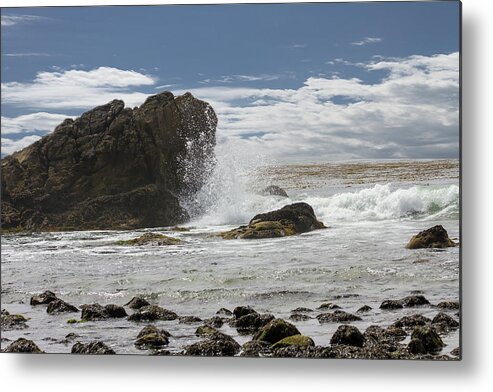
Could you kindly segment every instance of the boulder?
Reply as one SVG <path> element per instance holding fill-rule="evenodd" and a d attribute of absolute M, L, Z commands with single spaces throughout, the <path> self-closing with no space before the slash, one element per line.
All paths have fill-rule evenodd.
<path fill-rule="evenodd" d="M 319 314 L 317 317 L 318 321 L 322 324 L 324 323 L 335 322 L 343 322 L 358 321 L 363 320 L 358 316 L 339 310 L 337 310 L 333 312 Z"/>
<path fill-rule="evenodd" d="M 161 234 L 156 233 L 148 232 L 139 237 L 133 239 L 127 240 L 122 240 L 117 242 L 118 245 L 145 246 L 143 245 L 152 246 L 158 246 L 175 245 L 183 243 L 181 240 Z"/>
<path fill-rule="evenodd" d="M 85 321 L 89 321 L 106 319 L 110 316 L 109 315 L 107 311 L 104 307 L 97 303 L 93 304 L 86 304 L 79 306 L 82 310 L 81 315 L 81 319 Z"/>
<path fill-rule="evenodd" d="M 413 295 L 402 298 L 401 300 L 404 307 L 413 307 L 426 305 L 430 305 L 430 302 L 422 295 Z"/>
<path fill-rule="evenodd" d="M 259 341 L 265 341 L 274 344 L 283 339 L 290 336 L 297 335 L 301 334 L 297 328 L 292 324 L 287 322 L 282 319 L 274 319 L 257 332 L 253 339 Z"/>
<path fill-rule="evenodd" d="M 223 318 L 222 318 L 218 316 L 214 316 L 212 317 L 204 320 L 204 324 L 215 328 L 220 328 L 223 326 L 224 322 Z"/>
<path fill-rule="evenodd" d="M 230 316 L 234 314 L 230 311 L 231 310 L 224 308 L 219 309 L 216 313 L 218 315 Z"/>
<path fill-rule="evenodd" d="M 401 309 L 403 308 L 403 304 L 401 300 L 385 300 L 381 303 L 380 308 L 381 309 Z"/>
<path fill-rule="evenodd" d="M 56 299 L 56 300 L 49 303 L 47 309 L 47 313 L 50 314 L 55 314 L 69 312 L 79 312 L 79 310 L 74 306 L 60 299 Z"/>
<path fill-rule="evenodd" d="M 325 225 L 316 218 L 312 207 L 305 203 L 301 202 L 285 206 L 281 209 L 261 214 L 254 216 L 247 226 L 241 226 L 235 229 L 225 232 L 219 233 L 219 236 L 225 239 L 250 239 L 271 238 L 288 236 L 306 232 L 318 229 L 325 228 Z"/>
<path fill-rule="evenodd" d="M 177 314 L 171 311 L 155 305 L 149 305 L 140 308 L 134 313 L 128 317 L 128 320 L 133 321 L 148 321 L 163 320 L 165 321 L 174 320 L 178 318 Z"/>
<path fill-rule="evenodd" d="M 294 313 L 289 316 L 289 320 L 296 322 L 306 321 L 311 319 L 313 318 L 305 314 L 299 313 Z"/>
<path fill-rule="evenodd" d="M 123 307 L 115 304 L 108 304 L 104 306 L 104 308 L 110 318 L 120 318 L 127 317 L 128 315 Z"/>
<path fill-rule="evenodd" d="M 436 353 L 441 350 L 444 345 L 442 340 L 434 328 L 429 326 L 418 326 L 414 328 L 411 336 L 411 340 L 416 339 L 421 341 L 423 345 L 425 352 L 430 353 Z"/>
<path fill-rule="evenodd" d="M 71 350 L 71 354 L 85 354 L 102 355 L 106 355 L 115 354 L 115 351 L 109 347 L 104 343 L 100 341 L 92 341 L 94 342 L 84 343 L 79 342 L 75 343 Z"/>
<path fill-rule="evenodd" d="M 458 301 L 443 301 L 439 303 L 438 302 L 437 307 L 441 309 L 452 310 L 458 310 L 460 307 L 460 305 Z"/>
<path fill-rule="evenodd" d="M 33 341 L 23 338 L 18 338 L 18 339 L 10 344 L 6 349 L 2 350 L 2 352 L 9 353 L 44 353 Z"/>
<path fill-rule="evenodd" d="M 285 197 L 287 198 L 288 196 L 287 192 L 282 188 L 276 185 L 270 185 L 263 189 L 260 193 L 265 196 L 271 195 Z"/>
<path fill-rule="evenodd" d="M 240 356 L 247 357 L 256 357 L 269 356 L 272 350 L 269 342 L 251 340 L 243 344 L 242 349 Z"/>
<path fill-rule="evenodd" d="M 232 313 L 235 319 L 238 319 L 243 316 L 252 313 L 257 313 L 252 307 L 248 306 L 236 306 L 238 307 L 234 308 L 233 313 Z"/>
<path fill-rule="evenodd" d="M 431 322 L 432 324 L 437 330 L 446 332 L 449 330 L 454 330 L 458 328 L 459 328 L 459 322 L 454 319 L 450 316 L 443 312 L 439 312 L 432 320 Z"/>
<path fill-rule="evenodd" d="M 182 324 L 192 324 L 202 322 L 202 321 L 203 320 L 196 316 L 183 316 L 179 317 L 179 323 Z"/>
<path fill-rule="evenodd" d="M 159 348 L 163 346 L 168 345 L 169 341 L 168 337 L 170 336 L 169 332 L 151 325 L 143 328 L 139 333 L 135 342 L 135 346 L 140 349 L 152 349 Z"/>
<path fill-rule="evenodd" d="M 364 336 L 359 330 L 359 329 L 353 326 L 349 325 L 342 325 L 338 327 L 338 328 L 331 338 L 330 343 L 334 345 L 341 344 L 355 346 L 359 347 L 363 347 L 364 340 Z"/>
<path fill-rule="evenodd" d="M 30 299 L 30 305 L 34 306 L 44 304 L 49 304 L 49 303 L 58 299 L 56 295 L 52 292 L 50 291 L 46 291 L 38 295 L 32 296 Z"/>
<path fill-rule="evenodd" d="M 150 304 L 146 299 L 139 297 L 133 297 L 129 302 L 124 305 L 127 306 L 132 309 L 140 309 L 141 307 L 150 305 Z"/>
<path fill-rule="evenodd" d="M 26 325 L 27 320 L 23 315 L 17 314 L 12 315 L 4 309 L 2 309 L 0 318 L 1 322 L 1 331 L 6 331 L 24 329 L 28 327 L 27 323 Z"/>
<path fill-rule="evenodd" d="M 201 356 L 232 356 L 237 355 L 240 351 L 241 347 L 231 336 L 218 332 L 206 335 L 206 340 L 204 340 L 185 347 L 184 355 Z"/>
<path fill-rule="evenodd" d="M 418 326 L 423 326 L 431 323 L 431 319 L 428 318 L 419 314 L 413 314 L 415 315 L 405 316 L 401 318 L 392 324 L 392 327 L 403 328 L 412 328 Z"/>
<path fill-rule="evenodd" d="M 291 309 L 291 313 L 306 313 L 313 312 L 313 310 L 309 308 L 303 307 L 299 307 L 292 310 Z"/>
<path fill-rule="evenodd" d="M 195 335 L 199 337 L 203 337 L 209 335 L 211 335 L 219 331 L 215 328 L 209 325 L 202 325 L 197 328 L 195 332 Z"/>
<path fill-rule="evenodd" d="M 294 335 L 282 339 L 276 343 L 272 345 L 272 349 L 274 349 L 291 346 L 309 347 L 312 346 L 310 347 L 316 346 L 314 342 L 310 337 L 302 335 Z"/>
<path fill-rule="evenodd" d="M 409 249 L 432 248 L 440 248 L 453 247 L 457 245 L 449 238 L 446 230 L 440 225 L 437 225 L 429 229 L 422 231 L 416 235 L 412 237 L 406 247 Z"/>
<path fill-rule="evenodd" d="M 180 205 L 179 198 L 192 198 L 206 181 L 213 167 L 217 118 L 211 106 L 187 93 L 177 97 L 168 91 L 150 97 L 138 108 L 126 108 L 123 101 L 115 100 L 86 112 L 76 119 L 65 119 L 53 132 L 27 147 L 1 160 L 1 218 L 3 231 L 23 231 L 129 229 L 172 226 L 185 221 L 189 216 Z"/>
<path fill-rule="evenodd" d="M 373 309 L 373 308 L 367 305 L 365 305 L 361 307 L 355 312 L 358 313 L 364 313 L 368 312 Z"/>
<path fill-rule="evenodd" d="M 234 326 L 240 334 L 252 334 L 256 332 L 261 328 L 266 325 L 275 318 L 272 314 L 261 314 L 254 312 L 256 313 L 250 313 L 242 316 L 236 320 L 234 320 Z"/>
<path fill-rule="evenodd" d="M 334 309 L 340 309 L 342 308 L 338 305 L 330 302 L 328 302 L 320 305 L 317 309 L 321 310 Z"/>

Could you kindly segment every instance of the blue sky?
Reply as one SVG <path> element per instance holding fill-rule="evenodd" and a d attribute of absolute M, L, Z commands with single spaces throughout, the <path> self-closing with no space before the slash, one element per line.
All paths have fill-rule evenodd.
<path fill-rule="evenodd" d="M 212 104 L 219 116 L 218 143 L 236 142 L 259 151 L 278 151 L 279 156 L 293 161 L 317 157 L 324 160 L 363 158 L 438 158 L 458 156 L 458 85 L 459 3 L 442 1 L 407 3 L 336 3 L 316 4 L 93 7 L 2 8 L 2 155 L 10 153 L 45 135 L 66 116 L 75 116 L 112 98 L 121 98 L 130 106 L 138 105 L 150 94 L 168 90 L 178 94 L 188 91 Z"/>

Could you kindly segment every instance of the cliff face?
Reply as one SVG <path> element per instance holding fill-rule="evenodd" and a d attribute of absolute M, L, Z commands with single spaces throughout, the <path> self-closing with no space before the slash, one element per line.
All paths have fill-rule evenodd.
<path fill-rule="evenodd" d="M 59 230 L 126 229 L 173 225 L 184 221 L 189 217 L 179 203 L 179 197 L 192 194 L 198 190 L 208 176 L 214 156 L 215 134 L 217 119 L 212 107 L 206 102 L 196 99 L 189 93 L 176 97 L 168 91 L 148 98 L 140 108 L 124 108 L 124 101 L 116 100 L 88 111 L 75 120 L 67 119 L 55 128 L 54 132 L 28 147 L 1 160 L 2 209 L 1 214 L 3 230 Z"/>

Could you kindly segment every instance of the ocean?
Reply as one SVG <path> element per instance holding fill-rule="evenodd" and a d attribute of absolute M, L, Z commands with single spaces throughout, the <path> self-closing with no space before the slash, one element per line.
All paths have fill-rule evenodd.
<path fill-rule="evenodd" d="M 134 347 L 136 336 L 144 325 L 123 319 L 68 324 L 66 320 L 81 317 L 75 314 L 48 315 L 44 306 L 30 307 L 28 298 L 45 290 L 52 290 L 62 299 L 76 306 L 93 303 L 123 305 L 136 295 L 144 295 L 148 300 L 182 316 L 193 315 L 205 319 L 213 316 L 221 308 L 232 309 L 239 305 L 249 305 L 258 311 L 288 320 L 292 310 L 298 307 L 312 308 L 309 320 L 293 322 L 302 334 L 310 336 L 317 345 L 327 345 L 339 323 L 320 324 L 314 316 L 323 311 L 315 309 L 325 302 L 335 303 L 347 312 L 352 313 L 365 304 L 373 309 L 361 315 L 362 320 L 351 323 L 363 331 L 370 325 L 388 326 L 403 316 L 418 313 L 431 318 L 439 312 L 434 306 L 388 310 L 378 309 L 383 300 L 401 298 L 414 293 L 422 293 L 433 305 L 446 300 L 458 301 L 460 275 L 459 248 L 409 250 L 404 247 L 411 237 L 421 231 L 440 223 L 452 239 L 459 242 L 459 160 L 377 160 L 317 163 L 277 164 L 270 162 L 244 162 L 231 154 L 227 160 L 218 156 L 215 174 L 198 195 L 183 200 L 193 219 L 184 225 L 189 231 L 174 231 L 167 227 L 127 231 L 95 231 L 61 232 L 3 235 L 1 239 L 1 270 L 2 308 L 29 318 L 27 329 L 2 332 L 2 348 L 19 337 L 31 339 L 45 352 L 69 353 L 72 345 L 62 342 L 71 331 L 80 335 L 79 341 L 102 340 L 120 354 L 148 354 Z M 272 210 L 300 200 L 312 205 L 316 215 L 328 228 L 290 237 L 255 240 L 224 240 L 214 234 L 247 223 L 255 214 Z M 187 345 L 200 340 L 194 333 L 200 324 L 182 324 L 175 320 L 152 323 L 171 332 L 169 351 L 179 352 Z M 158 247 L 117 245 L 117 241 L 135 238 L 148 231 L 161 233 L 181 239 L 183 244 Z M 280 186 L 288 192 L 289 198 L 259 195 L 259 191 L 270 183 Z M 459 346 L 459 329 L 444 336 L 444 355 Z M 225 324 L 220 330 L 232 336 L 241 344 L 251 339 Z M 455 311 L 445 311 L 457 319 Z"/>

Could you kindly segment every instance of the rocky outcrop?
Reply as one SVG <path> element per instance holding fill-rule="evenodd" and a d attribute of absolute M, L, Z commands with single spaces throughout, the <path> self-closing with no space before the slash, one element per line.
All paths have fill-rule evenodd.
<path fill-rule="evenodd" d="M 22 150 L 2 159 L 1 206 L 2 229 L 6 231 L 29 231 L 111 229 L 128 229 L 174 225 L 187 220 L 187 214 L 179 203 L 179 197 L 191 196 L 200 189 L 212 168 L 213 152 L 217 119 L 212 107 L 207 103 L 195 98 L 189 93 L 176 97 L 169 91 L 150 97 L 138 108 L 126 108 L 123 101 L 115 100 L 86 112 L 74 120 L 68 118 L 55 128 L 54 132 Z"/>
<path fill-rule="evenodd" d="M 2 350 L 2 352 L 9 353 L 43 353 L 43 352 L 33 341 L 23 338 L 19 338 L 8 346 L 6 349 Z"/>
<path fill-rule="evenodd" d="M 409 249 L 432 248 L 442 248 L 458 246 L 448 236 L 447 232 L 441 225 L 437 225 L 429 229 L 422 231 L 416 235 L 412 237 L 406 247 Z"/>
<path fill-rule="evenodd" d="M 218 234 L 225 239 L 247 239 L 270 238 L 289 236 L 327 227 L 316 218 L 313 208 L 306 203 L 301 202 L 284 206 L 281 209 L 256 215 L 252 219 L 247 226 L 241 226 L 235 229 Z"/>

